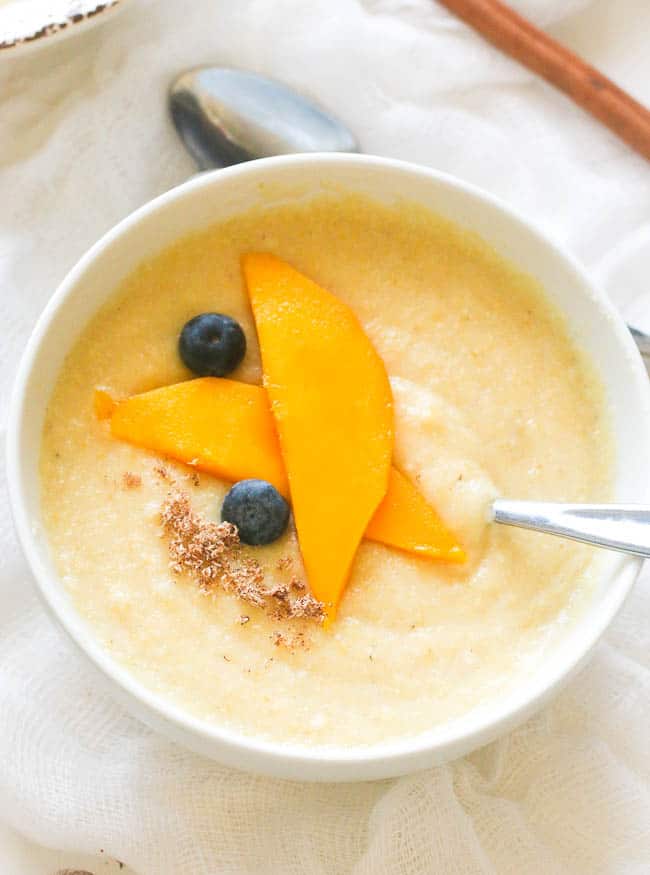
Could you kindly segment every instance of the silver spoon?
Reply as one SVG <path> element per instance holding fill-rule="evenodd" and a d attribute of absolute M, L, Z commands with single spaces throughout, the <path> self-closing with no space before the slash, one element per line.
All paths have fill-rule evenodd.
<path fill-rule="evenodd" d="M 308 100 L 281 83 L 250 72 L 214 67 L 202 67 L 182 73 L 171 85 L 168 101 L 172 119 L 181 138 L 200 169 L 205 170 L 223 167 L 254 159 L 276 155 L 309 152 L 356 152 L 357 144 L 349 129 Z"/>
<path fill-rule="evenodd" d="M 281 83 L 253 73 L 217 67 L 200 67 L 181 74 L 171 85 L 168 101 L 172 120 L 184 144 L 201 170 L 209 170 L 268 156 L 304 152 L 356 152 L 356 140 L 343 124 L 313 103 Z M 630 505 L 565 504 L 498 499 L 490 506 L 491 519 L 495 522 L 536 530 L 643 557 L 650 557 L 650 507 Z M 642 355 L 650 358 L 650 336 L 630 326 L 630 330 Z"/>
<path fill-rule="evenodd" d="M 576 504 L 498 499 L 491 504 L 490 519 L 496 522 L 561 536 L 570 539 L 645 558 L 650 556 L 650 507 L 640 505 Z"/>

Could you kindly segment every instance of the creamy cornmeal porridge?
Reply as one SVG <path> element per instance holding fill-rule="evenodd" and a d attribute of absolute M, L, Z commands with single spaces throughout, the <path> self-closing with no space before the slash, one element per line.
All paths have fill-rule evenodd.
<path fill-rule="evenodd" d="M 602 499 L 609 493 L 611 448 L 601 388 L 541 289 L 476 237 L 414 205 L 386 206 L 361 197 L 324 195 L 309 202 L 254 210 L 182 240 L 137 268 L 89 324 L 65 361 L 47 411 L 41 458 L 43 512 L 56 565 L 76 606 L 110 654 L 150 689 L 212 723 L 277 740 L 323 745 L 364 745 L 424 731 L 491 699 L 534 665 L 588 590 L 594 573 L 594 551 L 563 540 L 486 523 L 486 506 L 493 496 L 575 501 Z M 329 625 L 263 610 L 218 586 L 202 586 L 191 568 L 176 561 L 161 515 L 173 495 L 194 518 L 219 523 L 222 500 L 232 484 L 112 437 L 107 423 L 93 410 L 93 391 L 100 385 L 117 399 L 193 378 L 177 354 L 179 331 L 195 315 L 214 311 L 232 316 L 244 329 L 248 351 L 230 379 L 261 385 L 261 368 L 255 325 L 242 279 L 240 256 L 255 251 L 274 253 L 350 305 L 386 366 L 394 398 L 395 463 L 437 510 L 468 552 L 465 564 L 425 559 L 367 540 L 361 543 L 335 620 Z M 269 546 L 242 547 L 243 559 L 257 560 L 267 586 L 309 594 L 292 524 L 284 535 Z"/>

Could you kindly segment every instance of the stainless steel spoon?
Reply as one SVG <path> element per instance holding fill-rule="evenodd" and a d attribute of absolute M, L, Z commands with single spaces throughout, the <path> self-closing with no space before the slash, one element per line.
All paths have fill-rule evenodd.
<path fill-rule="evenodd" d="M 628 505 L 565 504 L 552 502 L 523 501 L 503 499 L 496 499 L 490 507 L 490 519 L 496 522 L 561 536 L 570 539 L 645 558 L 650 556 L 650 506 Z"/>
<path fill-rule="evenodd" d="M 352 133 L 339 121 L 305 98 L 279 82 L 253 73 L 217 67 L 201 67 L 183 73 L 172 83 L 169 93 L 169 110 L 176 129 L 200 170 L 219 168 L 261 157 L 302 152 L 356 152 L 358 147 Z M 567 504 L 497 499 L 490 508 L 491 519 L 495 522 L 536 530 L 643 557 L 650 556 L 650 506 Z M 630 330 L 642 355 L 650 358 L 650 336 L 630 326 Z"/>
<path fill-rule="evenodd" d="M 305 98 L 281 83 L 250 72 L 214 67 L 202 67 L 182 73 L 171 85 L 168 102 L 172 119 L 181 138 L 200 169 L 205 170 L 223 167 L 254 159 L 276 155 L 309 152 L 354 152 L 358 150 L 355 139 L 347 127 Z"/>

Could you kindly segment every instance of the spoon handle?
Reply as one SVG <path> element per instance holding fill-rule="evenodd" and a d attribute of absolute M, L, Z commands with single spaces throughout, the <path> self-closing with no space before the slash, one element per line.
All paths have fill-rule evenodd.
<path fill-rule="evenodd" d="M 564 504 L 550 502 L 523 501 L 499 499 L 492 504 L 492 519 L 496 522 L 553 534 L 605 548 L 644 557 L 650 557 L 650 506 L 630 505 Z"/>
<path fill-rule="evenodd" d="M 628 325 L 628 327 L 636 343 L 640 353 L 645 358 L 650 357 L 650 335 L 632 326 Z"/>

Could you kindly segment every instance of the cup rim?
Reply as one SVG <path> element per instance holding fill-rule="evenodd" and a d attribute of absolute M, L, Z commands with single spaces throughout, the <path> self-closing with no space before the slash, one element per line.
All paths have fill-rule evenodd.
<path fill-rule="evenodd" d="M 381 167 L 387 172 L 410 175 L 460 191 L 480 201 L 532 234 L 541 246 L 552 249 L 581 283 L 597 293 L 599 304 L 611 317 L 611 328 L 628 351 L 624 362 L 644 403 L 638 411 L 645 429 L 650 433 L 650 387 L 641 357 L 620 315 L 578 261 L 520 213 L 494 195 L 443 172 L 401 160 L 358 154 L 313 153 L 266 158 L 201 174 L 145 203 L 108 230 L 76 263 L 61 282 L 41 314 L 25 348 L 15 379 L 9 410 L 6 459 L 9 498 L 15 527 L 39 594 L 47 609 L 76 645 L 128 700 L 145 705 L 152 723 L 169 725 L 191 747 L 190 735 L 203 752 L 218 748 L 229 753 L 233 765 L 276 776 L 318 780 L 355 780 L 399 775 L 462 754 L 498 737 L 506 729 L 528 718 L 578 669 L 620 609 L 640 571 L 643 560 L 629 556 L 620 569 L 616 596 L 609 599 L 608 609 L 583 634 L 560 666 L 547 674 L 536 674 L 529 685 L 520 685 L 488 705 L 487 714 L 472 718 L 474 711 L 413 736 L 406 735 L 365 747 L 325 746 L 272 741 L 200 719 L 169 700 L 150 691 L 100 645 L 73 606 L 56 595 L 64 591 L 60 577 L 47 569 L 30 520 L 24 486 L 26 464 L 21 437 L 27 418 L 26 391 L 38 351 L 57 313 L 98 255 L 144 219 L 200 189 L 213 187 L 216 179 L 224 180 L 268 169 L 299 165 L 334 166 L 344 164 Z"/>

